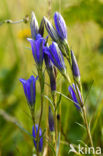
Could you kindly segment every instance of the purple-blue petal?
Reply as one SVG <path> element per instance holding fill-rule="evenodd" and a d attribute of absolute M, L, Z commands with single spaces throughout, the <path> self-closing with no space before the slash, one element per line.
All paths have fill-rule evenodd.
<path fill-rule="evenodd" d="M 36 150 L 37 148 L 37 144 L 36 140 L 38 129 L 38 125 L 36 123 L 35 128 L 36 129 L 34 131 L 34 125 L 32 128 L 32 134 L 34 138 L 33 140 Z M 40 138 L 39 143 L 39 152 L 41 152 L 43 147 L 43 142 L 42 131 L 40 127 L 39 132 L 39 140 Z M 36 133 L 35 135 L 35 131 L 36 130 Z"/>

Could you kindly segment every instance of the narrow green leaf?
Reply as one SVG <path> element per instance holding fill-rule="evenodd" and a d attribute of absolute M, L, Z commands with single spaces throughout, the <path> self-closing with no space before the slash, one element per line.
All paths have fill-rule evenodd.
<path fill-rule="evenodd" d="M 54 91 L 58 94 L 60 94 L 64 97 L 69 100 L 73 103 L 79 106 L 80 108 L 80 105 L 79 104 L 75 102 L 71 99 L 62 93 L 57 91 Z"/>
<path fill-rule="evenodd" d="M 45 95 L 44 96 L 50 103 L 54 110 L 55 112 L 55 108 L 53 103 L 49 97 Z"/>
<path fill-rule="evenodd" d="M 77 122 L 75 122 L 75 123 L 84 129 L 86 129 L 85 126 Z"/>

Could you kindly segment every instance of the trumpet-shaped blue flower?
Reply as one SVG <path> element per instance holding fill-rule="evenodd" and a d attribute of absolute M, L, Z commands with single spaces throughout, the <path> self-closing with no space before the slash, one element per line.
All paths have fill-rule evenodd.
<path fill-rule="evenodd" d="M 43 56 L 44 56 L 43 52 L 43 48 L 45 43 L 45 39 L 40 36 L 42 35 L 38 34 L 36 37 L 36 40 L 35 40 L 28 38 L 28 40 L 31 44 L 31 45 L 33 56 L 37 65 L 38 66 L 42 66 L 43 60 Z"/>
<path fill-rule="evenodd" d="M 74 103 L 78 110 L 79 109 L 80 111 L 80 107 L 76 96 L 74 89 L 75 91 L 75 85 L 73 83 L 73 85 L 68 87 L 68 89 L 73 101 L 74 101 Z M 78 93 L 80 94 L 80 92 Z M 80 95 L 80 96 L 81 96 L 82 95 Z"/>
<path fill-rule="evenodd" d="M 54 120 L 52 111 L 50 105 L 49 108 L 49 129 L 50 131 L 54 131 Z"/>
<path fill-rule="evenodd" d="M 67 30 L 65 22 L 63 18 L 60 13 L 56 12 L 55 11 L 54 18 L 55 25 L 58 35 L 62 40 L 67 39 Z"/>
<path fill-rule="evenodd" d="M 55 68 L 48 55 L 44 53 L 44 58 L 47 70 L 50 80 L 51 91 L 55 91 L 56 89 L 56 79 Z"/>
<path fill-rule="evenodd" d="M 37 148 L 37 141 L 36 141 L 38 129 L 38 125 L 36 123 L 35 128 L 35 130 L 33 125 L 32 130 L 32 134 L 34 138 L 33 140 L 36 150 Z M 43 147 L 43 142 L 42 131 L 40 127 L 39 132 L 39 152 L 41 152 Z"/>
<path fill-rule="evenodd" d="M 47 46 L 44 50 L 44 52 L 48 55 L 50 59 L 57 68 L 59 69 L 61 73 L 65 73 L 66 71 L 65 65 L 64 61 L 63 56 L 57 44 L 58 43 L 52 42 L 52 45 L 49 46 L 49 49 Z"/>
<path fill-rule="evenodd" d="M 33 106 L 35 103 L 36 89 L 36 79 L 33 75 L 27 80 L 23 79 L 19 79 L 23 86 L 25 95 L 28 103 L 30 106 Z"/>

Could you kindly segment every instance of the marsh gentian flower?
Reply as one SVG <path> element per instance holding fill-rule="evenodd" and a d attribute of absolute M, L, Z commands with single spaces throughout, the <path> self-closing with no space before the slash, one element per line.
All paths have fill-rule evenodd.
<path fill-rule="evenodd" d="M 48 55 L 44 53 L 44 58 L 47 70 L 50 80 L 51 91 L 55 91 L 56 89 L 56 75 L 55 70 L 56 70 Z"/>
<path fill-rule="evenodd" d="M 72 67 L 72 71 L 74 76 L 78 78 L 80 77 L 80 73 L 78 65 L 74 54 L 72 50 L 71 51 L 71 55 Z"/>
<path fill-rule="evenodd" d="M 62 74 L 66 73 L 66 70 L 64 61 L 63 56 L 57 44 L 58 43 L 52 42 L 52 45 L 49 46 L 49 49 L 47 46 L 44 50 L 44 51 L 50 58 L 50 59 L 53 63 L 59 70 Z"/>
<path fill-rule="evenodd" d="M 35 128 L 35 130 L 33 125 L 32 130 L 32 134 L 34 138 L 33 140 L 36 150 L 37 148 L 37 141 L 36 141 L 38 129 L 38 125 L 36 123 Z M 39 132 L 39 140 L 40 138 L 39 143 L 39 152 L 41 152 L 43 147 L 43 142 L 42 131 L 40 127 Z"/>
<path fill-rule="evenodd" d="M 39 34 L 36 36 L 36 40 L 35 40 L 28 38 L 28 40 L 31 44 L 31 45 L 33 56 L 37 65 L 37 66 L 41 67 L 43 62 L 43 56 L 44 56 L 43 52 L 43 48 L 45 43 L 45 39 L 40 36 L 42 35 Z"/>
<path fill-rule="evenodd" d="M 54 131 L 54 120 L 52 111 L 50 105 L 49 108 L 49 129 L 50 131 Z"/>
<path fill-rule="evenodd" d="M 65 22 L 63 18 L 60 13 L 56 12 L 55 11 L 54 18 L 55 25 L 58 35 L 62 40 L 67 39 L 67 30 Z"/>
<path fill-rule="evenodd" d="M 80 111 L 80 107 L 76 96 L 74 89 L 75 91 L 75 85 L 73 83 L 73 85 L 68 87 L 68 89 L 73 101 L 74 101 L 74 103 L 78 110 L 79 109 Z M 80 92 L 79 93 L 80 95 Z"/>
<path fill-rule="evenodd" d="M 57 32 L 53 26 L 46 17 L 44 17 L 44 21 L 46 29 L 48 33 L 53 40 L 53 41 L 57 42 L 59 40 L 59 36 L 58 36 Z"/>
<path fill-rule="evenodd" d="M 31 34 L 33 39 L 35 39 L 37 34 L 38 34 L 38 32 L 39 28 L 37 20 L 35 16 L 34 12 L 32 12 L 30 25 L 31 29 Z"/>
<path fill-rule="evenodd" d="M 19 79 L 23 86 L 25 95 L 28 103 L 30 106 L 33 106 L 35 103 L 36 89 L 36 79 L 33 75 L 27 80 L 23 79 Z"/>

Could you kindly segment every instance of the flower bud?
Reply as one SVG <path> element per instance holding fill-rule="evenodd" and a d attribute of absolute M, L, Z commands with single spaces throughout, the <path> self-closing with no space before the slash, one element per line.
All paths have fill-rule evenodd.
<path fill-rule="evenodd" d="M 44 33 L 44 18 L 43 18 L 40 25 L 38 32 L 42 37 Z"/>
<path fill-rule="evenodd" d="M 62 40 L 67 39 L 67 30 L 65 22 L 63 18 L 60 13 L 56 12 L 55 11 L 54 17 L 54 21 L 55 25 L 58 35 Z"/>
<path fill-rule="evenodd" d="M 80 110 L 80 108 L 81 110 L 80 105 L 78 101 L 77 95 L 79 95 L 79 98 L 82 104 L 82 99 L 81 94 L 79 90 L 78 86 L 76 86 L 77 88 L 77 90 L 76 89 L 74 83 L 73 85 L 68 87 L 68 89 L 73 101 L 74 101 L 74 103 L 77 109 Z M 76 91 L 78 92 L 76 96 Z"/>
<path fill-rule="evenodd" d="M 64 61 L 63 56 L 57 44 L 58 43 L 52 42 L 52 46 L 51 44 L 48 49 L 46 46 L 45 51 L 45 52 L 49 57 L 50 59 L 53 63 L 59 70 L 62 74 L 66 73 L 66 70 Z"/>
<path fill-rule="evenodd" d="M 58 35 L 56 31 L 53 26 L 46 17 L 44 17 L 44 21 L 46 29 L 49 34 L 53 40 L 53 41 L 57 42 L 59 39 Z"/>
<path fill-rule="evenodd" d="M 32 12 L 30 25 L 31 29 L 31 34 L 33 39 L 35 39 L 37 34 L 38 34 L 38 32 L 39 28 L 37 20 L 35 16 L 34 12 Z"/>
<path fill-rule="evenodd" d="M 74 77 L 79 78 L 80 78 L 80 73 L 78 65 L 74 54 L 72 50 L 71 51 L 71 56 L 72 66 L 72 70 Z"/>

